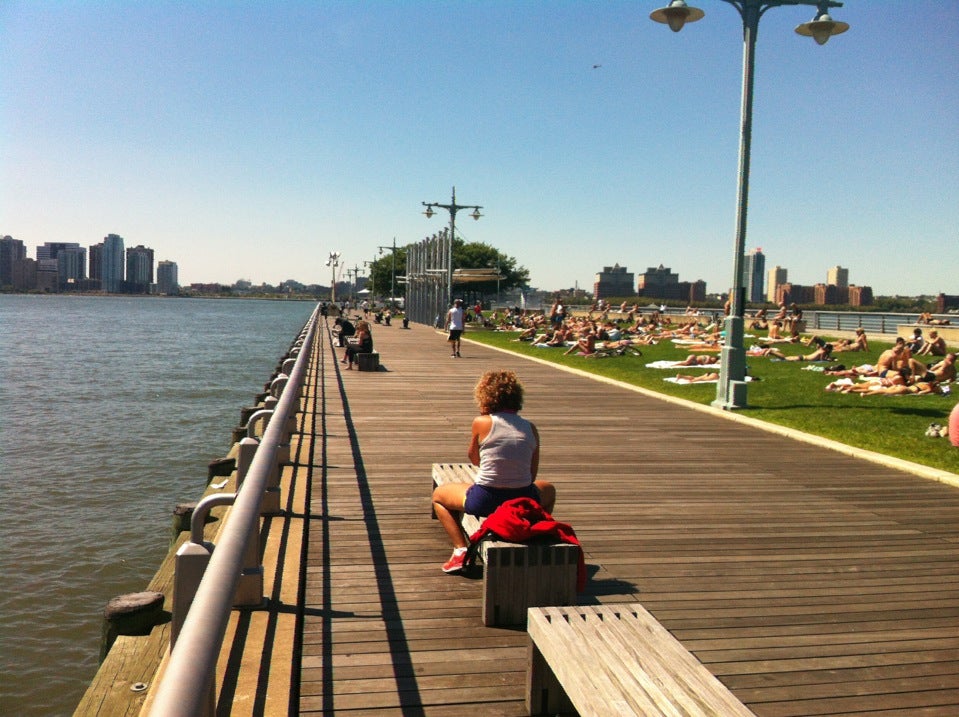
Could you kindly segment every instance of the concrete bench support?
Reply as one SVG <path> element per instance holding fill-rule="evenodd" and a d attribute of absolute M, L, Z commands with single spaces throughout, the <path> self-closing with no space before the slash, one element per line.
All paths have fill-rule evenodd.
<path fill-rule="evenodd" d="M 579 546 L 553 541 L 538 541 L 520 544 L 485 539 L 480 544 L 478 553 L 484 564 L 482 614 L 483 624 L 489 626 L 521 625 L 525 623 L 528 608 L 534 606 L 575 604 L 577 571 L 580 550 Z M 476 467 L 470 464 L 432 464 L 433 487 L 450 483 L 473 483 Z M 467 538 L 481 527 L 483 520 L 472 515 L 463 515 L 461 524 Z"/>
<path fill-rule="evenodd" d="M 528 631 L 530 642 L 526 705 L 529 715 L 551 715 L 576 711 L 582 717 L 606 717 L 610 715 L 683 715 L 687 717 L 756 717 L 753 713 L 738 699 L 639 604 L 570 607 L 538 607 L 529 610 Z"/>
<path fill-rule="evenodd" d="M 379 356 L 378 352 L 371 352 L 369 353 L 362 353 L 356 354 L 357 363 L 359 371 L 379 371 Z"/>

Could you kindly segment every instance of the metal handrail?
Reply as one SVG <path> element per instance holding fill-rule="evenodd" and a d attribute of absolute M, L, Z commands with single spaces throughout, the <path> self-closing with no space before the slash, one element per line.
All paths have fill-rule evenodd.
<path fill-rule="evenodd" d="M 210 696 L 214 684 L 215 668 L 226 630 L 243 563 L 244 554 L 250 532 L 259 528 L 260 503 L 275 461 L 275 456 L 287 425 L 287 420 L 299 406 L 299 389 L 304 383 L 310 351 L 317 329 L 318 305 L 308 321 L 309 329 L 286 388 L 281 396 L 254 457 L 226 524 L 221 533 L 210 561 L 169 659 L 149 713 L 154 717 L 194 717 L 208 713 Z"/>

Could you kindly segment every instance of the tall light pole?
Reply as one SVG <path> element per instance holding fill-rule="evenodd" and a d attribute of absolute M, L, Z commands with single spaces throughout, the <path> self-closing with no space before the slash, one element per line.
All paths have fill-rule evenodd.
<path fill-rule="evenodd" d="M 470 215 L 477 221 L 482 215 L 479 211 L 483 206 L 471 205 L 460 205 L 456 204 L 455 185 L 452 189 L 452 199 L 450 204 L 420 202 L 426 207 L 426 211 L 422 212 L 430 219 L 434 214 L 433 208 L 438 207 L 448 210 L 450 214 L 450 224 L 449 241 L 447 249 L 447 298 L 448 304 L 452 304 L 452 275 L 453 271 L 452 264 L 452 248 L 455 235 L 455 219 L 457 211 L 461 209 L 471 209 L 475 210 Z"/>
<path fill-rule="evenodd" d="M 845 32 L 849 27 L 847 23 L 833 21 L 828 12 L 829 8 L 841 7 L 843 3 L 830 0 L 813 1 L 795 0 L 721 0 L 736 8 L 742 17 L 744 44 L 738 196 L 730 313 L 726 320 L 724 345 L 721 351 L 720 375 L 716 398 L 711 405 L 727 410 L 746 407 L 746 367 L 744 341 L 744 297 L 742 273 L 746 232 L 750 162 L 755 48 L 759 19 L 769 8 L 789 5 L 807 5 L 817 7 L 817 15 L 812 21 L 799 25 L 795 30 L 798 34 L 813 37 L 820 46 L 826 43 L 831 36 Z M 668 7 L 658 9 L 649 15 L 652 20 L 668 25 L 676 33 L 687 23 L 700 20 L 705 14 L 701 9 L 687 6 L 685 0 L 673 0 Z"/>
<path fill-rule="evenodd" d="M 332 268 L 331 299 L 331 303 L 335 305 L 335 291 L 337 267 L 339 266 L 341 253 L 337 252 L 331 252 L 327 261 L 326 265 Z"/>
<path fill-rule="evenodd" d="M 392 254 L 391 275 L 390 296 L 389 302 L 392 309 L 395 293 L 396 258 L 396 238 L 394 237 L 391 246 L 377 246 L 381 255 L 385 250 L 392 249 Z"/>

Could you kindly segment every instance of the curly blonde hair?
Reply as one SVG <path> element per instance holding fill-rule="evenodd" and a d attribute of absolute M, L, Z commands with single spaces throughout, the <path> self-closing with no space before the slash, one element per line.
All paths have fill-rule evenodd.
<path fill-rule="evenodd" d="M 514 371 L 496 370 L 484 373 L 479 380 L 474 390 L 474 396 L 482 414 L 495 413 L 506 410 L 518 411 L 522 409 L 523 403 L 523 387 Z"/>

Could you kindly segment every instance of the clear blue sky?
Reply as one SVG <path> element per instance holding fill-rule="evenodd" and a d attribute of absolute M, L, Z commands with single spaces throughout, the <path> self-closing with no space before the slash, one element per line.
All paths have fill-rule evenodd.
<path fill-rule="evenodd" d="M 327 255 L 338 250 L 349 269 L 373 258 L 379 245 L 414 243 L 444 227 L 449 215 L 423 216 L 421 201 L 448 203 L 455 184 L 459 203 L 484 205 L 479 223 L 460 213 L 457 227 L 467 240 L 489 243 L 529 268 L 533 287 L 590 287 L 601 267 L 618 263 L 637 273 L 660 263 L 718 293 L 731 284 L 742 63 L 741 25 L 737 11 L 721 0 L 695 0 L 707 17 L 676 35 L 647 17 L 664 2 L 465 1 L 169 2 L 4 0 L 0 9 L 0 232 L 24 241 L 29 253 L 46 241 L 75 241 L 86 247 L 114 232 L 179 264 L 181 282 L 330 282 Z M 748 248 L 762 247 L 768 264 L 787 267 L 791 282 L 814 285 L 836 264 L 849 268 L 850 282 L 873 287 L 877 294 L 959 293 L 959 4 L 953 0 L 849 0 L 832 14 L 852 28 L 822 47 L 792 31 L 815 14 L 813 7 L 775 7 L 762 18 L 758 44 Z"/>

